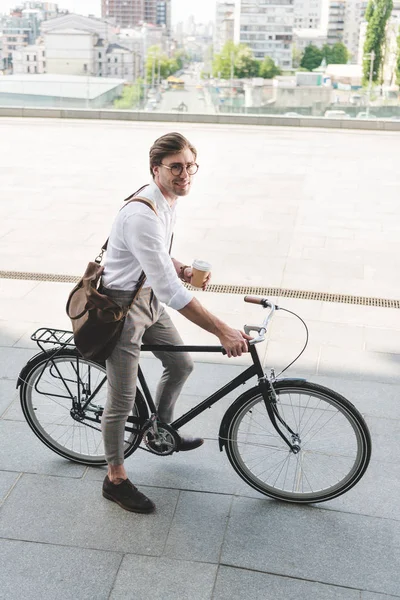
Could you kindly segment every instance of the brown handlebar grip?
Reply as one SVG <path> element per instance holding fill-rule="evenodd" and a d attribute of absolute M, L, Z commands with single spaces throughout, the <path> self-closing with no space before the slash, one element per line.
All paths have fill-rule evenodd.
<path fill-rule="evenodd" d="M 244 299 L 245 302 L 249 303 L 258 304 L 262 304 L 263 300 L 263 298 L 251 296 L 245 296 Z"/>

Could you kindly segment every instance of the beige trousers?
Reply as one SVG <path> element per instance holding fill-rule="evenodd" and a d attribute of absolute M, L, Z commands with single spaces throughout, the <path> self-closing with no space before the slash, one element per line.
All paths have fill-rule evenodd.
<path fill-rule="evenodd" d="M 124 429 L 126 420 L 133 408 L 136 391 L 136 384 L 141 344 L 180 345 L 183 341 L 164 308 L 158 301 L 150 288 L 143 288 L 127 315 L 121 336 L 113 352 L 106 362 L 108 386 L 107 400 L 102 420 L 102 426 L 105 454 L 108 464 L 117 465 L 124 463 Z M 156 391 L 155 403 L 158 409 L 159 420 L 168 423 L 172 422 L 174 406 L 185 382 L 193 369 L 193 362 L 189 353 L 153 352 L 155 356 L 161 360 L 164 369 Z M 129 306 L 133 296 L 132 292 L 102 289 L 105 293 L 122 306 Z"/>

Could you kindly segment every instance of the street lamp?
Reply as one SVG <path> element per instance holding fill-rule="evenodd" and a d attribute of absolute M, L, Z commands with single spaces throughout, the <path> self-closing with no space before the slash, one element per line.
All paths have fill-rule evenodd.
<path fill-rule="evenodd" d="M 366 114 L 367 118 L 369 117 L 369 113 L 371 98 L 372 85 L 373 69 L 375 57 L 375 53 L 373 50 L 369 53 L 364 54 L 366 57 L 370 57 L 370 71 L 369 75 L 368 96 L 368 101 L 366 109 Z"/>

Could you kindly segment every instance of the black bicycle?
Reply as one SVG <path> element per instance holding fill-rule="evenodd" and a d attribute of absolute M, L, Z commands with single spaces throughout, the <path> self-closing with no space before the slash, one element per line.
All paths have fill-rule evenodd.
<path fill-rule="evenodd" d="M 125 457 L 130 456 L 140 445 L 152 453 L 165 456 L 179 450 L 179 437 L 176 431 L 251 378 L 257 377 L 257 384 L 239 396 L 226 411 L 219 428 L 219 448 L 225 450 L 233 467 L 242 479 L 259 492 L 275 499 L 299 503 L 314 503 L 330 500 L 350 490 L 360 479 L 366 471 L 371 456 L 371 440 L 369 430 L 360 412 L 346 398 L 327 388 L 298 378 L 275 378 L 274 371 L 269 375 L 264 371 L 255 345 L 264 340 L 268 325 L 278 307 L 266 299 L 246 296 L 245 301 L 259 304 L 269 311 L 261 326 L 246 326 L 244 331 L 258 333 L 248 346 L 253 364 L 228 383 L 170 424 L 159 422 L 155 405 L 142 371 L 139 366 L 136 400 L 133 410 L 126 423 Z M 23 367 L 18 379 L 22 409 L 28 424 L 43 443 L 63 457 L 84 465 L 106 465 L 101 430 L 101 421 L 107 394 L 106 365 L 84 359 L 74 346 L 72 332 L 41 327 L 31 337 L 42 350 Z M 221 346 L 147 346 L 142 346 L 143 351 L 225 352 Z"/>

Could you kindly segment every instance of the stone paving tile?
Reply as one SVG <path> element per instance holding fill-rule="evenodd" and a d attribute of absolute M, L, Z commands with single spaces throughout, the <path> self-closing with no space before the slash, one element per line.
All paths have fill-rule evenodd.
<path fill-rule="evenodd" d="M 398 451 L 400 436 L 400 419 L 375 418 L 367 416 L 366 419 L 370 431 L 373 444 L 373 456 L 375 460 L 384 462 L 389 464 L 398 463 Z"/>
<path fill-rule="evenodd" d="M 70 478 L 81 478 L 84 472 L 86 467 L 72 462 L 63 458 L 52 451 L 39 440 L 30 429 L 26 422 L 10 421 L 3 419 L 0 422 L 0 438 L 2 442 L 0 445 L 0 470 L 51 475 Z"/>
<path fill-rule="evenodd" d="M 400 355 L 387 353 L 375 352 L 363 352 L 348 350 L 344 353 L 342 348 L 325 347 L 321 347 L 320 358 L 318 368 L 318 375 L 327 376 L 344 377 L 349 379 L 375 381 L 386 383 L 400 383 Z"/>
<path fill-rule="evenodd" d="M 0 562 L 1 566 L 0 583 L 1 588 L 0 597 L 9 600 L 31 599 L 52 600 L 56 598 L 64 600 L 108 600 L 122 557 L 120 553 L 36 543 L 2 539 L 0 543 Z"/>
<path fill-rule="evenodd" d="M 9 410 L 12 404 L 19 401 L 19 393 L 16 389 L 15 381 L 3 379 L 0 385 L 0 419 Z"/>
<path fill-rule="evenodd" d="M 365 340 L 364 327 L 339 324 L 333 324 L 310 319 L 307 319 L 307 325 L 309 332 L 309 336 L 310 344 L 314 345 L 318 344 L 323 345 L 356 349 L 362 351 L 364 348 Z M 278 312 L 277 317 L 272 323 L 270 329 L 269 338 L 274 341 L 285 341 L 287 345 L 300 342 L 305 340 L 305 331 L 303 326 L 300 322 L 293 318 L 282 317 L 282 313 Z"/>
<path fill-rule="evenodd" d="M 231 497 L 219 495 L 193 492 L 181 492 L 167 540 L 165 550 L 165 555 L 174 558 L 218 563 L 231 503 Z"/>
<path fill-rule="evenodd" d="M 13 389 L 13 396 L 14 400 L 8 406 L 5 411 L 0 415 L 3 420 L 19 421 L 26 422 L 21 406 L 19 395 L 19 391 L 15 390 L 15 383 L 10 381 L 6 383 L 10 383 Z M 3 380 L 2 386 L 5 386 L 5 380 Z"/>
<path fill-rule="evenodd" d="M 400 491 L 400 467 L 394 463 L 387 463 L 371 460 L 370 464 L 362 479 L 350 490 L 338 498 L 319 504 L 313 504 L 314 507 L 328 510 L 387 519 L 398 520 L 398 499 Z M 241 483 L 236 486 L 235 495 L 245 497 L 264 500 L 269 500 L 268 498 L 238 479 Z M 275 504 L 275 499 L 270 501 Z"/>
<path fill-rule="evenodd" d="M 4 319 L 0 321 L 0 346 L 5 346 L 10 347 L 18 344 L 22 337 L 25 336 L 27 337 L 26 344 L 29 343 L 29 347 L 36 347 L 36 344 L 30 340 L 28 341 L 28 331 L 31 333 L 40 326 L 39 325 L 35 326 L 28 322 L 19 321 L 17 322 L 12 322 Z M 27 348 L 27 345 L 23 346 Z"/>
<path fill-rule="evenodd" d="M 178 497 L 178 491 L 152 488 L 142 488 L 143 492 L 153 499 L 157 507 L 157 511 L 149 515 L 140 515 L 123 510 L 116 504 L 102 497 L 100 482 L 59 477 L 24 475 L 19 481 L 3 505 L 0 515 L 0 537 L 71 546 L 125 552 L 135 551 L 141 554 L 157 556 L 161 554 L 166 540 Z"/>
<path fill-rule="evenodd" d="M 13 348 L 10 352 L 10 348 L 6 347 L 0 347 L 0 381 L 3 379 L 7 379 L 12 380 L 16 384 L 19 373 L 23 367 L 33 355 L 32 349 L 21 349 Z"/>
<path fill-rule="evenodd" d="M 392 354 L 400 353 L 400 347 L 398 335 L 393 335 L 393 330 L 387 329 L 370 328 L 365 327 L 366 350 L 370 351 L 387 353 Z"/>
<path fill-rule="evenodd" d="M 256 500 L 239 498 L 234 500 L 220 561 L 224 564 L 276 574 L 369 591 L 396 595 L 399 591 L 398 578 L 400 563 L 400 522 L 318 509 L 284 505 Z"/>
<path fill-rule="evenodd" d="M 309 581 L 304 581 L 300 579 L 284 577 L 229 567 L 221 565 L 219 569 L 212 600 L 231 600 L 237 598 L 246 598 L 246 600 L 286 600 L 293 598 L 312 600 L 360 600 L 360 591 Z"/>
<path fill-rule="evenodd" d="M 216 440 L 206 440 L 205 444 L 194 452 L 176 453 L 170 456 L 160 457 L 147 452 L 137 451 L 127 459 L 125 464 L 129 478 L 138 486 L 142 485 L 176 489 L 227 494 L 234 494 L 238 486 L 238 477 L 232 468 L 225 453 L 221 453 Z M 105 474 L 104 468 L 100 469 L 89 468 L 86 478 L 101 481 Z"/>
<path fill-rule="evenodd" d="M 391 595 L 389 596 L 385 594 L 374 593 L 368 592 L 362 592 L 361 596 L 361 600 L 392 600 L 398 598 L 400 598 L 400 589 L 398 595 Z"/>
<path fill-rule="evenodd" d="M 128 554 L 124 558 L 116 579 L 111 595 L 109 600 L 141 600 L 151 596 L 151 600 L 174 600 L 185 598 L 192 600 L 210 600 L 217 570 L 217 565 L 198 562 L 191 562 L 187 560 L 174 560 L 167 558 L 158 558 Z"/>
<path fill-rule="evenodd" d="M 20 474 L 18 473 L 8 472 L 4 471 L 0 471 L 0 503 L 2 502 L 10 491 L 12 487 L 17 481 Z"/>
<path fill-rule="evenodd" d="M 337 510 L 356 514 L 372 516 L 389 519 L 398 520 L 399 516 L 398 504 L 398 500 L 400 492 L 400 465 L 393 463 L 382 462 L 372 459 L 368 468 L 362 479 L 357 483 L 355 487 L 340 497 L 323 504 L 323 508 L 330 510 Z"/>
<path fill-rule="evenodd" d="M 366 381 L 362 380 L 356 381 L 341 377 L 326 377 L 318 375 L 319 376 L 313 377 L 313 381 L 336 391 L 344 396 L 348 399 L 364 414 L 376 417 L 384 417 L 390 419 L 399 419 L 399 393 L 397 385 L 382 382 Z"/>

